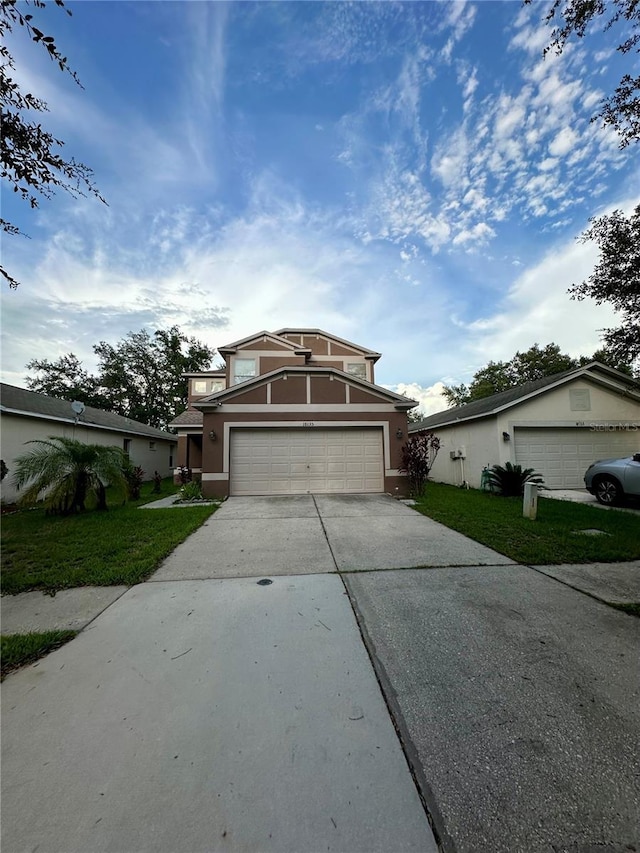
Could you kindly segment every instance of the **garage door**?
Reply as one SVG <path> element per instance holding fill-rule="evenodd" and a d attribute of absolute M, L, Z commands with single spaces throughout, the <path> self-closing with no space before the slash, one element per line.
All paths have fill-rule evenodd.
<path fill-rule="evenodd" d="M 515 444 L 516 462 L 525 467 L 533 468 L 544 477 L 545 485 L 550 488 L 584 488 L 583 476 L 585 471 L 590 464 L 599 459 L 629 456 L 636 452 L 640 452 L 640 432 L 622 430 L 603 432 L 585 429 L 543 429 L 515 428 Z"/>
<path fill-rule="evenodd" d="M 232 495 L 260 495 L 281 494 L 382 492 L 384 488 L 384 474 L 381 429 L 264 429 L 235 429 L 231 431 L 230 472 L 230 491 Z"/>

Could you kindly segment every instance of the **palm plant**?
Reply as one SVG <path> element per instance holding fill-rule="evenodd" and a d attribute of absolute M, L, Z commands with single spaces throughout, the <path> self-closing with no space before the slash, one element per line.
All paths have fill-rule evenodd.
<path fill-rule="evenodd" d="M 524 485 L 528 482 L 535 483 L 540 485 L 544 482 L 542 477 L 531 468 L 522 469 L 521 465 L 506 462 L 504 467 L 500 465 L 493 465 L 488 474 L 488 480 L 491 490 L 503 496 L 508 497 L 522 496 L 524 492 Z"/>
<path fill-rule="evenodd" d="M 19 500 L 22 505 L 35 504 L 40 496 L 44 494 L 44 505 L 49 512 L 67 515 L 84 510 L 88 496 L 95 496 L 98 510 L 106 510 L 106 484 L 115 487 L 118 492 L 126 494 L 126 480 L 122 470 L 126 459 L 124 452 L 117 447 L 83 443 L 77 440 L 58 436 L 49 436 L 47 440 L 35 440 L 26 443 L 39 446 L 15 460 L 13 482 L 19 488 L 27 487 Z"/>

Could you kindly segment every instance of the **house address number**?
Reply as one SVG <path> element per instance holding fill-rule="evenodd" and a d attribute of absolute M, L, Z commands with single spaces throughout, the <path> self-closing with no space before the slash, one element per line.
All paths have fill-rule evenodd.
<path fill-rule="evenodd" d="M 302 422 L 302 426 L 305 427 L 315 427 L 315 422 L 309 421 L 305 421 L 307 422 Z"/>

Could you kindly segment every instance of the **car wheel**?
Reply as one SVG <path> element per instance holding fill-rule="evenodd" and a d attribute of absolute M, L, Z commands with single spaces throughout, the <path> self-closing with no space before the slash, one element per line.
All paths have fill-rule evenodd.
<path fill-rule="evenodd" d="M 608 476 L 603 476 L 598 478 L 595 484 L 595 497 L 600 503 L 606 506 L 612 506 L 617 504 L 622 500 L 623 492 L 621 487 L 617 480 Z"/>

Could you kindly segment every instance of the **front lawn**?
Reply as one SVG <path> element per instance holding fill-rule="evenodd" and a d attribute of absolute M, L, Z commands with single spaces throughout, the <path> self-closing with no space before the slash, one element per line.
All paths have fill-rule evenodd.
<path fill-rule="evenodd" d="M 42 509 L 25 510 L 2 516 L 2 592 L 13 594 L 30 590 L 56 591 L 60 589 L 91 585 L 135 584 L 149 577 L 167 555 L 212 514 L 216 506 L 200 506 L 147 510 L 138 509 L 139 505 L 163 496 L 151 493 L 151 484 L 144 484 L 140 501 L 112 507 L 106 512 L 93 511 L 69 517 L 47 516 Z"/>
<path fill-rule="evenodd" d="M 504 498 L 477 490 L 464 490 L 453 486 L 428 482 L 425 497 L 417 502 L 415 508 L 425 515 L 491 548 L 520 563 L 541 565 L 550 564 L 628 561 L 640 558 L 640 517 L 634 514 L 551 499 L 540 498 L 538 502 L 538 518 L 534 521 L 522 518 L 522 498 Z M 610 535 L 587 535 L 574 532 L 589 529 L 601 530 Z"/>
<path fill-rule="evenodd" d="M 53 630 L 49 632 L 6 635 L 0 636 L 1 667 L 1 679 L 5 678 L 8 673 L 20 667 L 33 662 L 67 642 L 76 636 L 77 632 L 72 630 Z"/>

